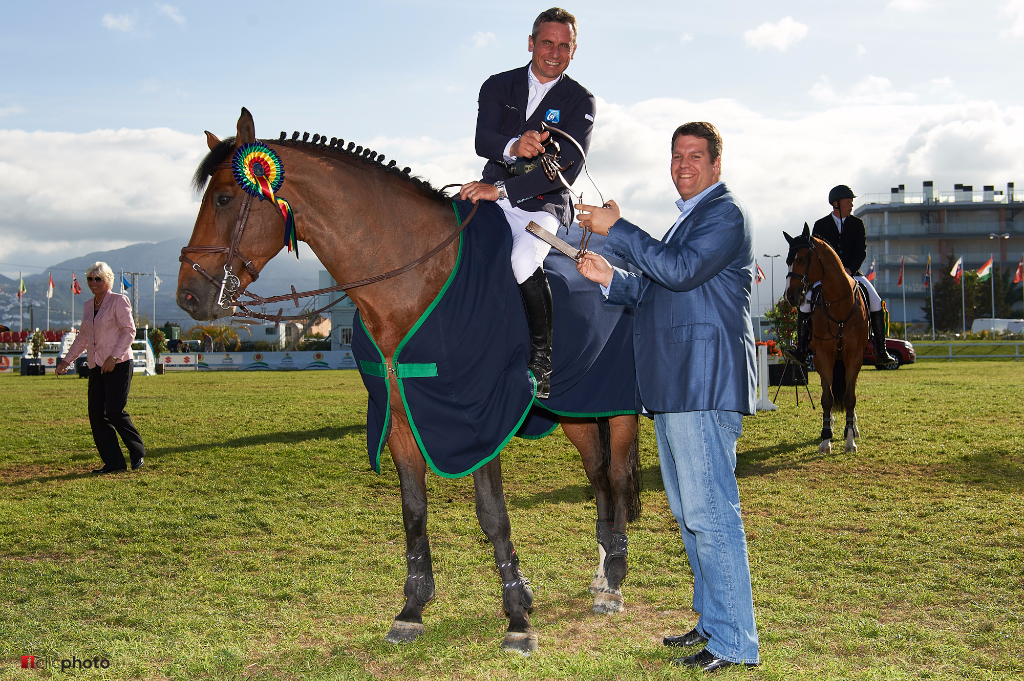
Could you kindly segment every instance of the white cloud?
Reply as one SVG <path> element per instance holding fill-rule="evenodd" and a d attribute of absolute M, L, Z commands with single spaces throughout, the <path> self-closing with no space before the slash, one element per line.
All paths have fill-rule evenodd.
<path fill-rule="evenodd" d="M 497 39 L 495 33 L 489 32 L 477 32 L 472 36 L 472 40 L 474 47 L 480 49 L 496 43 Z"/>
<path fill-rule="evenodd" d="M 685 43 L 692 42 L 693 40 L 693 36 L 689 33 L 685 33 L 681 35 L 680 40 L 681 43 Z"/>
<path fill-rule="evenodd" d="M 886 9 L 898 11 L 906 13 L 914 13 L 922 11 L 929 8 L 932 3 L 928 0 L 892 0 L 886 5 Z"/>
<path fill-rule="evenodd" d="M 1017 38 L 1024 37 L 1024 0 L 1007 0 L 1002 10 L 1003 14 L 1009 16 L 1012 22 L 1009 28 L 1001 32 L 1001 35 Z"/>
<path fill-rule="evenodd" d="M 105 14 L 102 20 L 102 25 L 108 29 L 129 32 L 134 28 L 135 23 L 135 19 L 128 15 L 119 15 L 115 16 L 110 14 Z"/>
<path fill-rule="evenodd" d="M 176 235 L 187 236 L 199 207 L 190 186 L 190 177 L 207 150 L 205 138 L 165 129 L 137 130 L 100 130 L 83 134 L 0 130 L 0 176 L 5 178 L 5 209 L 0 216 L 0 257 L 17 249 L 19 253 L 51 253 L 62 247 L 65 257 L 143 241 L 162 241 Z"/>
<path fill-rule="evenodd" d="M 23 113 L 24 111 L 21 107 L 15 106 L 7 107 L 0 108 L 0 118 L 9 115 Z"/>
<path fill-rule="evenodd" d="M 864 45 L 860 44 L 858 44 L 856 49 L 857 51 L 857 56 L 860 57 L 865 55 L 867 51 Z"/>
<path fill-rule="evenodd" d="M 894 91 L 891 82 L 887 78 L 869 75 L 844 92 L 836 92 L 827 77 L 822 76 L 809 91 L 810 96 L 816 101 L 822 104 L 836 105 L 846 103 L 856 105 L 870 104 L 881 105 L 896 103 L 911 103 L 918 97 L 915 93 Z"/>
<path fill-rule="evenodd" d="M 156 7 L 160 13 L 168 17 L 180 25 L 184 25 L 186 21 L 179 9 L 169 4 L 155 3 Z"/>
<path fill-rule="evenodd" d="M 807 25 L 794 21 L 792 17 L 788 16 L 776 23 L 766 22 L 754 29 L 749 30 L 744 33 L 744 39 L 747 44 L 760 50 L 769 47 L 780 51 L 784 51 L 804 38 L 807 34 L 809 29 Z"/>

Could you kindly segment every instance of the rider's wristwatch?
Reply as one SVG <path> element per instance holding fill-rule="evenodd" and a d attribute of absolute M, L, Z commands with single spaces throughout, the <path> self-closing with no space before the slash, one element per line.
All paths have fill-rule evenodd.
<path fill-rule="evenodd" d="M 506 191 L 504 182 L 505 181 L 501 180 L 494 183 L 495 188 L 498 190 L 498 199 L 500 200 L 509 198 Z"/>

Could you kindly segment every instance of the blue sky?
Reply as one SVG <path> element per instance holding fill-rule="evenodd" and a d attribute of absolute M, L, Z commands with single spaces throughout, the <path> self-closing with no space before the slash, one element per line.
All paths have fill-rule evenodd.
<path fill-rule="evenodd" d="M 279 3 L 107 2 L 5 3 L 0 35 L 0 181 L 8 206 L 0 217 L 0 273 L 41 267 L 89 251 L 188 235 L 198 207 L 187 181 L 205 150 L 202 130 L 231 135 L 241 105 L 252 110 L 259 134 L 275 138 L 281 130 L 319 132 L 373 147 L 439 184 L 477 179 L 481 165 L 471 146 L 479 84 L 489 75 L 527 63 L 526 39 L 533 19 L 546 5 L 467 2 Z M 668 179 L 668 134 L 685 120 L 711 120 L 725 135 L 723 178 L 749 206 L 760 252 L 778 252 L 784 244 L 781 234 L 827 213 L 827 190 L 836 183 L 849 183 L 859 194 L 884 192 L 902 182 L 912 191 L 929 178 L 945 191 L 956 181 L 974 185 L 1024 183 L 1024 94 L 1019 86 L 1024 53 L 1024 0 L 964 3 L 923 0 L 864 2 L 592 2 L 566 7 L 580 19 L 579 51 L 568 71 L 600 100 L 590 167 L 606 196 L 617 198 L 627 216 L 659 236 L 673 219 L 675 193 Z"/>

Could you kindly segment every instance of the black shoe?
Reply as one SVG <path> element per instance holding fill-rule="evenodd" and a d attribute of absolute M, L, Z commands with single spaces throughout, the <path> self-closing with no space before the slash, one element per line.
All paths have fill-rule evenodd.
<path fill-rule="evenodd" d="M 519 285 L 529 327 L 531 348 L 528 367 L 537 381 L 536 396 L 539 400 L 548 398 L 550 393 L 551 358 L 553 319 L 553 309 L 552 296 L 545 273 L 542 268 L 538 268 L 526 281 Z"/>
<path fill-rule="evenodd" d="M 870 312 L 870 323 L 875 351 L 875 363 L 876 369 L 898 368 L 897 360 L 893 356 L 889 354 L 886 343 L 884 311 L 880 311 L 874 312 Z M 892 367 L 895 363 L 897 367 Z"/>
<path fill-rule="evenodd" d="M 142 468 L 144 464 L 144 457 L 139 457 L 137 460 L 133 460 L 131 464 L 131 470 L 138 470 Z"/>
<path fill-rule="evenodd" d="M 663 638 L 663 646 L 684 647 L 689 647 L 700 644 L 706 643 L 708 639 L 700 633 L 695 628 L 685 634 L 678 636 L 667 636 Z"/>
<path fill-rule="evenodd" d="M 91 473 L 98 475 L 120 472 L 128 470 L 126 466 L 119 467 L 107 466 L 105 465 L 104 467 L 97 469 L 92 470 Z"/>
<path fill-rule="evenodd" d="M 735 663 L 719 658 L 705 648 L 694 655 L 686 657 L 673 659 L 672 664 L 685 667 L 696 668 L 706 673 L 712 673 L 728 667 L 744 665 L 749 668 L 759 666 L 759 663 Z"/>

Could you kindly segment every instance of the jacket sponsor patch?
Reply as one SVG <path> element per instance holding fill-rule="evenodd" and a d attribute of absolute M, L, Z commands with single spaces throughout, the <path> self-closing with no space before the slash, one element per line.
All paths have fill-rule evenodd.
<path fill-rule="evenodd" d="M 544 118 L 545 122 L 552 123 L 560 123 L 560 109 L 549 109 L 546 113 Z"/>

